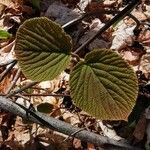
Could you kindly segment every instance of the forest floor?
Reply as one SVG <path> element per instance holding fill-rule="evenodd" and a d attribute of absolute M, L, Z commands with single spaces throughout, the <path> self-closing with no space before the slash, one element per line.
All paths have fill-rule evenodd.
<path fill-rule="evenodd" d="M 135 107 L 129 118 L 129 121 L 100 121 L 89 115 L 74 105 L 70 97 L 68 96 L 64 97 L 60 95 L 68 92 L 69 72 L 62 72 L 60 76 L 51 81 L 46 81 L 34 84 L 20 93 L 9 96 L 12 100 L 24 105 L 24 106 L 29 107 L 31 103 L 36 110 L 43 104 L 49 104 L 50 108 L 46 111 L 47 115 L 59 119 L 72 125 L 98 134 L 103 135 L 115 140 L 127 140 L 130 145 L 136 146 L 142 149 L 150 150 L 150 126 L 149 122 L 150 88 L 150 0 L 141 0 L 138 6 L 132 11 L 132 15 L 137 19 L 139 24 L 137 28 L 137 22 L 136 22 L 128 16 L 121 20 L 115 25 L 106 30 L 79 53 L 80 57 L 84 57 L 86 53 L 95 48 L 103 48 L 112 49 L 115 51 L 130 64 L 136 73 L 139 81 L 139 93 Z M 71 0 L 0 0 L 0 92 L 1 96 L 6 96 L 12 92 L 32 83 L 32 81 L 26 78 L 21 71 L 19 65 L 15 63 L 12 67 L 10 67 L 14 59 L 15 59 L 14 50 L 16 34 L 18 27 L 26 20 L 35 17 L 45 16 L 60 24 L 62 26 L 70 21 L 79 17 L 84 13 L 101 12 L 94 15 L 90 15 L 76 24 L 64 30 L 73 38 L 73 49 L 76 49 L 84 43 L 100 29 L 105 24 L 114 17 L 114 11 L 122 10 L 128 4 L 128 0 L 79 0 L 75 1 Z M 93 144 L 84 142 L 79 139 L 74 138 L 30 122 L 10 113 L 7 113 L 2 110 L 0 112 L 0 150 L 65 150 L 69 149 L 80 150 L 84 149 L 91 150 L 105 150 L 106 148 L 102 147 L 98 147 Z M 110 12 L 106 14 L 106 10 Z"/>

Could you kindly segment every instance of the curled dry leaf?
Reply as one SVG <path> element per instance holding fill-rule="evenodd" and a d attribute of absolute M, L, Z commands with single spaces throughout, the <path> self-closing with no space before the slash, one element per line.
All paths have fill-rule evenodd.
<path fill-rule="evenodd" d="M 132 38 L 134 35 L 133 31 L 135 27 L 135 26 L 128 27 L 123 21 L 121 21 L 116 28 L 113 34 L 114 38 L 112 41 L 111 49 L 119 50 L 127 46 L 127 45 L 131 45 L 133 42 L 133 38 Z"/>
<path fill-rule="evenodd" d="M 62 115 L 64 120 L 66 121 L 64 122 L 67 122 L 73 125 L 76 125 L 80 123 L 80 121 L 78 115 L 73 114 L 68 111 L 67 111 L 63 109 L 62 108 L 61 113 L 64 115 Z"/>
<path fill-rule="evenodd" d="M 8 10 L 9 8 L 9 12 L 14 14 L 19 13 L 23 10 L 22 9 L 23 0 L 1 0 L 0 3 L 0 5 L 2 5 L 6 7 Z"/>
<path fill-rule="evenodd" d="M 138 35 L 138 41 L 141 42 L 144 46 L 148 46 L 145 48 L 149 48 L 150 42 L 150 30 L 146 29 L 148 28 L 143 26 L 142 28 L 142 32 L 141 30 L 139 37 Z"/>
<path fill-rule="evenodd" d="M 118 141 L 124 138 L 121 138 L 123 137 L 118 136 L 116 132 L 113 128 L 113 127 L 109 125 L 109 128 L 107 123 L 107 125 L 104 125 L 102 121 L 99 121 L 98 123 L 101 128 L 102 131 L 104 135 L 110 138 Z"/>
<path fill-rule="evenodd" d="M 146 5 L 145 3 L 146 10 L 145 15 L 146 15 L 149 20 L 150 18 L 150 5 Z"/>
<path fill-rule="evenodd" d="M 26 100 L 22 98 L 18 98 L 16 101 L 16 103 L 21 104 L 21 105 L 27 107 L 28 109 L 30 105 L 29 101 Z"/>
<path fill-rule="evenodd" d="M 5 94 L 6 93 L 9 86 L 10 86 L 12 78 L 11 80 L 10 75 L 7 75 L 0 83 L 0 93 L 1 93 Z"/>
<path fill-rule="evenodd" d="M 13 3 L 13 0 L 1 0 L 0 3 L 1 5 L 8 6 Z"/>
<path fill-rule="evenodd" d="M 38 87 L 42 88 L 40 89 L 45 89 L 40 91 L 40 93 L 45 93 L 45 91 L 44 90 L 46 90 L 46 91 L 50 93 L 54 91 L 55 87 L 57 87 L 59 82 L 60 81 L 56 82 L 58 81 L 55 82 L 53 79 L 52 81 L 44 81 L 39 83 L 38 86 Z"/>
<path fill-rule="evenodd" d="M 62 88 L 66 88 L 67 84 L 66 86 L 67 82 L 68 84 L 69 78 L 70 75 L 65 72 L 62 72 L 58 77 L 50 81 L 44 81 L 39 83 L 38 86 L 40 88 L 47 90 L 47 92 L 51 93 L 52 92 L 57 92 L 63 85 L 64 87 Z M 45 91 L 39 91 L 43 93 Z"/>
<path fill-rule="evenodd" d="M 140 62 L 142 56 L 143 56 L 144 53 L 145 52 L 140 49 L 127 46 L 127 47 L 120 50 L 119 49 L 119 54 L 126 60 L 127 60 L 130 65 L 134 66 L 138 66 Z"/>

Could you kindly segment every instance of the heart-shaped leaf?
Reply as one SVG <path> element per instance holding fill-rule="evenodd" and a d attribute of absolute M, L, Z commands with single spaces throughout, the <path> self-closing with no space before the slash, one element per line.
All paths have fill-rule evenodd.
<path fill-rule="evenodd" d="M 87 54 L 84 61 L 80 61 L 74 68 L 71 74 L 70 79 L 70 85 L 71 95 L 76 105 L 85 111 L 99 119 L 106 120 L 126 120 L 131 111 L 135 104 L 138 88 L 137 79 L 135 74 L 130 66 L 116 53 L 110 50 L 104 49 L 99 50 L 95 50 Z"/>
<path fill-rule="evenodd" d="M 66 68 L 70 61 L 70 55 L 72 47 L 71 39 L 63 30 L 59 25 L 45 17 L 39 17 L 31 19 L 30 19 L 24 22 L 19 28 L 17 32 L 16 41 L 15 51 L 16 57 L 23 72 L 26 77 L 31 79 L 32 80 L 39 81 L 50 80 L 56 77 L 57 76 Z"/>

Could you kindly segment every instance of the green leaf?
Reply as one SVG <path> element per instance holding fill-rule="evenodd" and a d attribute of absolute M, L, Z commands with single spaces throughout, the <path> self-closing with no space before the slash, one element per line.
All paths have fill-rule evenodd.
<path fill-rule="evenodd" d="M 138 87 L 136 75 L 128 64 L 116 53 L 110 50 L 104 49 L 95 50 L 87 54 L 84 61 L 80 61 L 74 68 L 71 74 L 70 79 L 70 87 L 71 95 L 76 105 L 88 113 L 100 119 L 105 120 L 127 120 L 127 118 L 135 104 L 136 99 L 138 91 Z"/>
<path fill-rule="evenodd" d="M 4 30 L 0 30 L 0 39 L 7 39 L 11 37 L 12 35 L 8 32 Z"/>
<path fill-rule="evenodd" d="M 38 111 L 44 113 L 51 113 L 53 108 L 53 107 L 54 106 L 49 103 L 42 103 L 38 105 L 37 108 Z"/>
<path fill-rule="evenodd" d="M 30 19 L 24 22 L 19 28 L 17 32 L 15 51 L 16 57 L 23 72 L 26 77 L 32 79 L 30 80 L 38 81 L 42 81 L 54 79 L 57 76 L 66 68 L 70 61 L 70 55 L 72 47 L 71 39 L 63 30 L 59 25 L 45 17 L 39 17 L 31 19 Z"/>

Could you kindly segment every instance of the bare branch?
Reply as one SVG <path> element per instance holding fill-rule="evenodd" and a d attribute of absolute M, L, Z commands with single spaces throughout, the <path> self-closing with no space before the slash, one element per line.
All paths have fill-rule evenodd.
<path fill-rule="evenodd" d="M 11 70 L 16 64 L 17 62 L 15 59 L 9 66 L 9 67 L 4 70 L 0 75 L 0 83 L 4 78 Z"/>
<path fill-rule="evenodd" d="M 21 88 L 13 91 L 6 95 L 8 96 L 6 97 L 10 97 L 15 95 L 16 94 L 20 93 L 25 90 L 37 84 L 39 82 L 32 81 L 34 82 L 29 83 Z"/>
<path fill-rule="evenodd" d="M 17 81 L 18 80 L 21 73 L 21 71 L 22 70 L 18 69 L 16 74 L 12 82 L 11 83 L 11 84 L 7 90 L 6 93 L 8 94 L 12 89 L 15 85 Z"/>
<path fill-rule="evenodd" d="M 7 60 L 4 62 L 0 63 L 0 67 L 6 66 L 10 64 L 15 62 L 17 60 L 14 59 L 10 59 L 12 60 Z"/>

